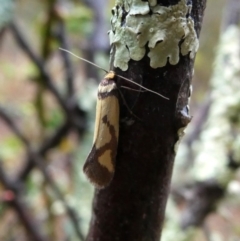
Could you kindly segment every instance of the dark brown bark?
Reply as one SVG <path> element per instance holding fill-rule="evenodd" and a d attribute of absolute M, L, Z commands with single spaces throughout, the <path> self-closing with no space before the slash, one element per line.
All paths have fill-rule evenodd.
<path fill-rule="evenodd" d="M 112 241 L 116 240 L 123 241 L 145 241 L 149 240 L 154 241 L 158 241 L 160 237 L 163 223 L 166 203 L 168 195 L 174 159 L 175 158 L 174 145 L 178 139 L 177 132 L 179 128 L 187 125 L 189 118 L 184 110 L 188 102 L 189 88 L 192 79 L 193 63 L 189 56 L 181 57 L 179 63 L 175 66 L 168 64 L 164 67 L 156 69 L 152 69 L 149 65 L 149 58 L 145 56 L 141 61 L 130 61 L 128 70 L 125 72 L 115 69 L 116 73 L 124 76 L 142 84 L 148 88 L 158 92 L 170 98 L 170 100 L 166 100 L 158 96 L 148 92 L 144 93 L 124 90 L 123 93 L 126 102 L 135 115 L 139 117 L 142 121 L 138 120 L 131 115 L 124 104 L 124 100 L 120 100 L 120 133 L 118 151 L 116 162 L 116 172 L 113 180 L 109 187 L 100 190 L 96 190 L 93 205 L 93 215 L 87 240 Z M 195 0 L 193 3 L 193 16 L 197 33 L 199 34 L 204 9 L 206 0 Z M 157 1 L 167 6 L 178 3 L 178 1 L 166 1 Z M 119 85 L 128 85 L 123 80 L 119 80 Z"/>

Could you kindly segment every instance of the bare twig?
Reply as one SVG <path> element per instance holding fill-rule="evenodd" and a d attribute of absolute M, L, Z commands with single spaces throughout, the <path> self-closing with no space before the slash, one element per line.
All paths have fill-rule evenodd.
<path fill-rule="evenodd" d="M 15 183 L 19 183 L 20 178 L 26 177 L 29 173 L 29 169 L 31 169 L 34 165 L 38 167 L 41 171 L 45 178 L 45 179 L 56 195 L 62 202 L 66 210 L 69 217 L 72 222 L 76 232 L 80 240 L 84 240 L 84 237 L 80 229 L 79 224 L 79 219 L 76 214 L 76 210 L 75 212 L 67 203 L 63 195 L 46 170 L 43 159 L 46 152 L 54 144 L 55 144 L 61 140 L 62 134 L 69 130 L 68 129 L 69 125 L 64 125 L 61 129 L 60 128 L 58 133 L 57 131 L 51 140 L 51 141 L 46 142 L 43 146 L 39 148 L 39 151 L 33 151 L 30 143 L 24 135 L 23 135 L 9 115 L 2 109 L 0 109 L 0 117 L 4 116 L 4 120 L 6 123 L 13 131 L 22 142 L 26 145 L 26 149 L 28 153 L 28 161 L 26 167 L 25 166 L 24 170 L 25 171 L 20 174 L 18 179 L 16 179 Z"/>
<path fill-rule="evenodd" d="M 37 150 L 38 155 L 43 156 L 47 153 L 48 150 L 58 145 L 61 141 L 63 137 L 67 135 L 71 128 L 71 126 L 66 122 L 56 130 L 54 134 L 47 139 L 48 140 L 43 141 L 43 143 L 41 147 L 40 146 L 38 152 Z M 25 165 L 22 169 L 22 170 L 19 174 L 18 179 L 21 180 L 25 180 L 35 165 L 34 160 L 33 162 L 32 156 L 28 156 L 28 158 Z"/>
<path fill-rule="evenodd" d="M 85 112 L 81 110 L 78 106 L 77 102 L 71 99 L 65 101 L 60 94 L 54 85 L 52 79 L 45 69 L 42 61 L 32 50 L 29 46 L 24 38 L 18 29 L 18 27 L 13 23 L 9 25 L 9 26 L 13 33 L 19 45 L 35 64 L 39 70 L 42 76 L 44 83 L 48 89 L 55 97 L 65 113 L 66 121 L 56 132 L 53 136 L 43 142 L 43 146 L 39 148 L 39 154 L 44 155 L 46 151 L 52 147 L 57 145 L 61 141 L 61 137 L 65 135 L 70 129 L 75 128 L 77 129 L 77 132 L 80 136 L 86 128 L 86 118 Z M 34 165 L 31 159 L 29 159 L 26 165 L 20 175 L 21 179 L 28 175 Z M 26 144 L 26 140 L 22 141 Z M 23 138 L 18 135 L 21 139 Z"/>
<path fill-rule="evenodd" d="M 28 141 L 18 128 L 10 117 L 4 109 L 0 105 L 0 116 L 4 122 L 8 123 L 7 124 L 20 140 L 28 147 L 30 147 L 27 145 L 29 145 Z"/>
<path fill-rule="evenodd" d="M 30 213 L 25 203 L 21 200 L 20 193 L 19 189 L 15 187 L 17 186 L 15 182 L 10 181 L 8 177 L 6 175 L 2 165 L 2 161 L 0 159 L 0 180 L 7 190 L 11 190 L 14 194 L 14 198 L 10 201 L 7 203 L 10 205 L 15 209 L 21 221 L 27 232 L 31 236 L 31 240 L 38 241 L 48 241 L 48 239 L 41 233 L 38 224 L 37 226 L 37 222 L 34 217 Z"/>
<path fill-rule="evenodd" d="M 79 226 L 79 219 L 76 212 L 69 206 L 64 196 L 52 179 L 46 169 L 44 158 L 49 150 L 59 144 L 63 137 L 65 137 L 70 131 L 75 129 L 80 137 L 86 128 L 86 116 L 84 111 L 80 109 L 76 100 L 72 98 L 74 95 L 74 77 L 72 65 L 68 55 L 64 54 L 63 59 L 66 70 L 67 95 L 65 99 L 55 85 L 53 80 L 46 69 L 44 63 L 45 60 L 40 58 L 33 50 L 26 40 L 16 24 L 17 23 L 12 23 L 8 26 L 15 38 L 17 43 L 35 65 L 38 69 L 42 86 L 52 94 L 61 108 L 63 109 L 65 116 L 65 122 L 57 129 L 53 135 L 43 141 L 42 145 L 35 149 L 33 149 L 31 143 L 26 136 L 22 132 L 4 108 L 0 108 L 0 117 L 23 143 L 28 154 L 26 163 L 22 170 L 14 181 L 9 182 L 3 169 L 0 170 L 0 179 L 8 189 L 13 190 L 16 197 L 13 201 L 9 202 L 16 209 L 26 228 L 30 233 L 32 237 L 32 240 L 41 241 L 46 241 L 36 229 L 34 224 L 32 224 L 32 219 L 28 214 L 25 205 L 17 195 L 19 189 L 17 184 L 21 184 L 27 178 L 31 171 L 35 166 L 40 169 L 45 179 L 47 184 L 51 187 L 57 198 L 61 200 L 66 210 L 68 216 L 74 227 L 79 240 L 83 240 L 84 237 Z M 54 11 L 54 1 L 50 1 L 49 9 L 50 15 L 49 22 L 46 34 L 45 42 L 43 48 L 43 58 L 47 58 L 49 51 L 49 40 L 51 35 L 52 25 L 55 24 L 55 19 L 59 27 L 59 40 L 64 48 L 68 48 L 65 31 L 65 26 L 61 19 L 55 16 L 50 16 L 52 11 Z"/>
<path fill-rule="evenodd" d="M 71 62 L 70 57 L 66 52 L 60 51 L 63 58 L 64 66 L 65 64 L 66 76 L 66 80 L 67 96 L 71 98 L 74 94 L 74 78 L 73 67 Z M 60 42 L 60 46 L 65 49 L 69 49 L 69 46 L 68 41 L 66 37 L 66 31 L 64 22 L 60 20 L 58 23 L 58 32 L 57 36 Z"/>
<path fill-rule="evenodd" d="M 67 203 L 64 196 L 58 187 L 54 182 L 48 173 L 44 164 L 44 161 L 37 155 L 33 153 L 30 154 L 32 157 L 32 158 L 36 164 L 36 165 L 41 171 L 44 177 L 47 182 L 47 184 L 51 187 L 55 194 L 58 199 L 61 200 L 62 204 L 63 204 L 70 219 L 71 220 L 74 227 L 77 235 L 80 240 L 84 240 L 84 236 L 81 230 L 80 231 L 79 222 L 80 220 L 75 210 L 70 207 Z"/>
<path fill-rule="evenodd" d="M 59 144 L 62 139 L 62 137 L 66 135 L 69 131 L 70 127 L 69 123 L 66 122 L 48 139 L 44 141 L 42 145 L 36 153 L 41 156 L 44 156 L 48 150 Z M 31 149 L 29 141 L 27 139 L 19 129 L 14 122 L 7 112 L 2 108 L 0 106 L 0 116 L 2 119 L 16 135 L 26 146 L 27 150 Z M 34 166 L 35 164 L 32 159 L 32 156 L 28 156 L 28 158 L 25 165 L 19 175 L 17 179 L 24 181 Z"/>
<path fill-rule="evenodd" d="M 91 0 L 84 0 L 85 3 L 92 9 L 94 18 L 93 20 L 93 24 L 94 24 L 92 33 L 89 37 L 86 45 L 84 49 L 84 57 L 92 62 L 96 61 L 94 59 L 96 52 L 106 53 L 108 57 L 108 55 L 110 51 L 110 47 L 109 40 L 107 32 L 109 27 L 107 25 L 105 16 L 106 14 L 105 12 L 107 8 L 107 0 L 97 0 L 99 1 Z M 92 66 L 87 64 L 86 68 L 87 76 L 96 80 L 96 82 L 99 82 L 99 78 L 98 71 Z"/>
<path fill-rule="evenodd" d="M 47 1 L 47 12 L 48 12 L 46 21 L 44 27 L 43 41 L 42 48 L 42 55 L 44 60 L 48 58 L 51 53 L 51 48 L 52 32 L 52 28 L 55 23 L 56 19 L 55 8 L 57 0 L 49 0 L 51 1 Z"/>
<path fill-rule="evenodd" d="M 18 28 L 15 23 L 11 23 L 9 26 L 9 27 L 14 35 L 14 36 L 17 41 L 17 42 L 22 49 L 29 57 L 37 67 L 39 70 L 42 76 L 42 80 L 48 89 L 54 96 L 67 115 L 69 114 L 69 109 L 55 86 L 54 87 L 53 81 L 50 76 L 47 72 L 41 59 L 35 54 L 34 53 L 27 43 L 26 41 L 18 29 Z"/>

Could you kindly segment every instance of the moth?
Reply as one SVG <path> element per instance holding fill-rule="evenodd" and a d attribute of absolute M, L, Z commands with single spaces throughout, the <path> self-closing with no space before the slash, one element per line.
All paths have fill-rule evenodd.
<path fill-rule="evenodd" d="M 87 158 L 83 167 L 83 170 L 89 180 L 95 187 L 99 189 L 107 187 L 110 183 L 114 175 L 115 169 L 115 161 L 117 153 L 118 144 L 119 128 L 119 90 L 117 86 L 117 77 L 121 78 L 138 86 L 147 91 L 151 92 L 160 96 L 163 98 L 168 99 L 168 98 L 137 83 L 133 81 L 122 76 L 118 75 L 113 71 L 107 71 L 93 63 L 78 56 L 67 50 L 60 48 L 60 50 L 67 52 L 78 58 L 95 66 L 103 70 L 107 73 L 103 79 L 100 83 L 98 87 L 98 95 L 96 109 L 95 128 L 94 132 L 93 145 L 91 150 Z"/>

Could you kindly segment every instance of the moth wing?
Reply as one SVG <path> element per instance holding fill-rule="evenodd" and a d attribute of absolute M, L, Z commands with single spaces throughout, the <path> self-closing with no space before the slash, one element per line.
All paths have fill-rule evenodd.
<path fill-rule="evenodd" d="M 113 177 L 115 169 L 115 160 L 117 152 L 118 141 L 119 127 L 119 103 L 117 93 L 117 88 L 115 83 L 113 82 L 106 91 L 105 89 L 101 89 L 101 83 L 99 89 L 99 97 L 97 101 L 95 127 L 93 145 L 91 150 L 87 158 L 83 168 L 84 172 L 90 181 L 94 186 L 98 188 L 102 188 L 108 185 L 111 181 Z"/>

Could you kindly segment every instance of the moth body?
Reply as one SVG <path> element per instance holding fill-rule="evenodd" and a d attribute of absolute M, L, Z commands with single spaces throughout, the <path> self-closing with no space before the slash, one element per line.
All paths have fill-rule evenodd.
<path fill-rule="evenodd" d="M 93 145 L 84 165 L 83 169 L 88 178 L 93 185 L 98 188 L 103 188 L 107 186 L 111 181 L 113 177 L 115 169 L 115 160 L 117 152 L 119 129 L 119 108 L 118 91 L 115 79 L 116 79 L 114 72 L 110 71 L 104 78 L 100 83 L 98 89 L 98 96 L 96 110 L 95 128 L 94 132 Z"/>

